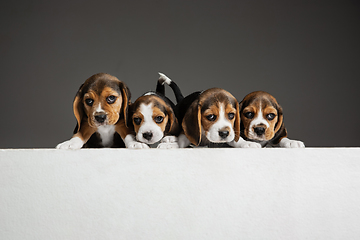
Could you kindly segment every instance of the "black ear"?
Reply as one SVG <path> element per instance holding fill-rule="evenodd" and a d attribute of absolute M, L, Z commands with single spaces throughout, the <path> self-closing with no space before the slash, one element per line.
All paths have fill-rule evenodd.
<path fill-rule="evenodd" d="M 182 127 L 186 136 L 190 141 L 190 142 L 196 146 L 200 145 L 201 139 L 201 107 L 198 103 L 198 100 L 195 100 L 190 106 L 186 112 L 184 118 L 183 117 Z"/>
<path fill-rule="evenodd" d="M 179 124 L 174 112 L 172 108 L 168 106 L 167 105 L 166 109 L 168 116 L 168 120 L 165 132 L 175 136 L 179 134 L 180 130 Z"/>
<path fill-rule="evenodd" d="M 132 119 L 134 110 L 133 110 L 135 106 L 133 105 L 135 104 L 129 104 L 128 106 L 127 115 L 127 119 L 125 123 L 127 128 L 134 130 L 134 126 L 133 121 Z"/>
<path fill-rule="evenodd" d="M 240 108 L 238 103 L 236 100 L 236 111 L 234 125 L 235 138 L 233 139 L 237 142 L 239 140 L 240 136 L 240 123 L 241 119 L 240 118 Z"/>
<path fill-rule="evenodd" d="M 242 100 L 239 104 L 239 111 L 240 127 L 240 136 L 245 139 L 246 139 L 246 136 L 244 134 L 245 128 L 242 120 L 241 119 L 243 108 L 243 106 L 244 104 Z"/>
<path fill-rule="evenodd" d="M 84 85 L 83 83 L 76 94 L 75 98 L 73 102 L 73 111 L 77 121 L 77 124 L 74 130 L 74 134 L 78 132 L 80 128 L 81 124 L 81 122 L 85 114 L 84 109 L 84 107 L 82 101 L 83 96 L 82 92 Z"/>
<path fill-rule="evenodd" d="M 121 113 L 124 117 L 124 120 L 127 125 L 129 117 L 128 115 L 129 113 L 128 114 L 129 109 L 128 109 L 131 102 L 130 101 L 131 97 L 131 93 L 129 89 L 126 84 L 120 81 L 119 86 L 120 89 L 122 94 L 122 108 Z"/>

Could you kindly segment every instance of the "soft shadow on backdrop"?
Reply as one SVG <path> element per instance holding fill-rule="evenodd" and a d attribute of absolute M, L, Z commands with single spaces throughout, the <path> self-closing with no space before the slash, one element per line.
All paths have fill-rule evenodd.
<path fill-rule="evenodd" d="M 155 89 L 159 70 L 175 80 L 186 95 L 194 91 L 215 87 L 220 87 L 229 91 L 240 100 L 247 94 L 256 90 L 264 90 L 274 95 L 284 109 L 285 122 L 290 138 L 303 140 L 307 146 L 360 146 L 359 82 L 360 78 L 360 6 L 358 1 L 264 1 L 213 1 L 164 1 L 22 1 L 3 2 L 0 11 L 0 63 L 1 77 L 0 94 L 2 106 L 0 122 L 1 129 L 0 148 L 32 148 L 55 147 L 58 143 L 70 138 L 76 122 L 72 110 L 72 101 L 79 86 L 90 76 L 99 72 L 107 72 L 126 82 L 130 89 L 134 100 L 146 91 Z M 169 88 L 169 96 L 174 99 Z"/>

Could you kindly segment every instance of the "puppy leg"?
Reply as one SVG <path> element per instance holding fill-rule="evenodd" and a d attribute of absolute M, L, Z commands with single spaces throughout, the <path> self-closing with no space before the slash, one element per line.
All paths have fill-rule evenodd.
<path fill-rule="evenodd" d="M 233 141 L 228 143 L 231 147 L 238 148 L 261 148 L 261 144 L 255 142 L 247 141 L 240 137 L 238 141 L 237 142 Z"/>
<path fill-rule="evenodd" d="M 283 138 L 283 140 L 282 138 L 279 144 L 280 147 L 289 148 L 304 148 L 305 146 L 303 142 L 295 140 L 291 140 L 287 138 Z"/>
<path fill-rule="evenodd" d="M 85 142 L 79 137 L 74 137 L 69 140 L 59 144 L 56 147 L 56 149 L 79 149 L 83 146 Z"/>
<path fill-rule="evenodd" d="M 180 134 L 178 138 L 178 142 L 179 148 L 183 148 L 188 147 L 191 143 L 188 138 L 187 138 L 185 134 Z"/>
<path fill-rule="evenodd" d="M 157 147 L 157 148 L 168 149 L 175 148 L 179 148 L 178 140 L 176 136 L 165 136 L 161 141 Z"/>
<path fill-rule="evenodd" d="M 136 141 L 135 136 L 131 134 L 129 134 L 125 137 L 124 142 L 126 147 L 130 149 L 145 149 L 150 148 L 147 144 Z"/>

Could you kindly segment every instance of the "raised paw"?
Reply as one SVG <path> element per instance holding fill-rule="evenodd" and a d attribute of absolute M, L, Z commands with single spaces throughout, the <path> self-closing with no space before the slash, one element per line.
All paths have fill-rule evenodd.
<path fill-rule="evenodd" d="M 78 137 L 75 137 L 71 139 L 62 143 L 58 144 L 56 147 L 56 149 L 72 149 L 74 150 L 79 149 L 83 146 L 84 142 Z"/>

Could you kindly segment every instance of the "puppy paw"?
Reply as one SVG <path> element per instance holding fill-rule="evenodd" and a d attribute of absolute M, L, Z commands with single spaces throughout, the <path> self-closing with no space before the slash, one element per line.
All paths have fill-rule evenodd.
<path fill-rule="evenodd" d="M 147 144 L 135 141 L 131 141 L 133 142 L 129 142 L 127 145 L 127 148 L 132 149 L 146 149 L 150 148 Z"/>
<path fill-rule="evenodd" d="M 56 149 L 71 149 L 75 150 L 76 149 L 80 149 L 84 144 L 84 143 L 79 137 L 75 137 L 71 139 L 62 143 L 58 144 L 56 147 Z"/>
<path fill-rule="evenodd" d="M 179 148 L 179 144 L 176 142 L 170 142 L 166 143 L 159 143 L 159 146 L 158 144 L 157 148 L 162 149 L 170 149 Z"/>
<path fill-rule="evenodd" d="M 240 143 L 239 147 L 242 148 L 260 148 L 262 147 L 261 144 L 255 142 L 245 141 L 241 143 Z"/>
<path fill-rule="evenodd" d="M 305 148 L 305 144 L 301 141 L 296 140 L 292 140 L 285 138 L 280 141 L 280 147 L 289 148 Z"/>
<path fill-rule="evenodd" d="M 178 141 L 177 137 L 175 136 L 165 136 L 161 141 L 161 143 L 177 143 Z"/>
<path fill-rule="evenodd" d="M 249 141 L 243 140 L 245 139 L 240 138 L 238 141 L 238 142 L 233 141 L 229 143 L 228 144 L 233 147 L 236 148 L 260 148 L 262 147 L 261 144 L 255 142 Z"/>

